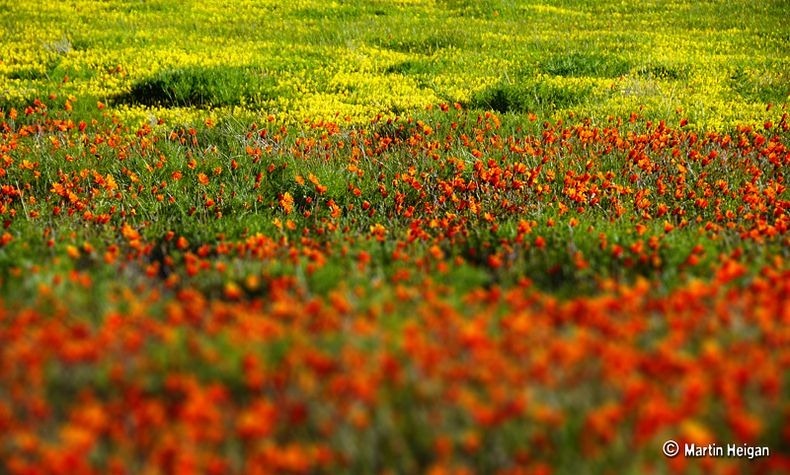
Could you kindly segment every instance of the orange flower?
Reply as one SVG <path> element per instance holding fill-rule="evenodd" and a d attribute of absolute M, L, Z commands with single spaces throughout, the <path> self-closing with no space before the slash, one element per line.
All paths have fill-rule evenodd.
<path fill-rule="evenodd" d="M 139 232 L 134 229 L 128 224 L 125 223 L 122 227 L 122 233 L 123 237 L 129 241 L 139 240 L 141 236 L 140 236 Z"/>
<path fill-rule="evenodd" d="M 384 242 L 387 233 L 387 229 L 380 223 L 376 223 L 375 225 L 370 225 L 370 231 L 371 235 L 375 237 L 378 242 Z"/>
<path fill-rule="evenodd" d="M 282 207 L 286 214 L 290 214 L 293 210 L 294 206 L 294 200 L 291 194 L 286 191 L 282 196 L 279 202 L 280 206 Z"/>
<path fill-rule="evenodd" d="M 260 438 L 265 437 L 272 433 L 275 427 L 277 414 L 277 408 L 267 400 L 261 399 L 253 403 L 250 407 L 239 414 L 236 424 L 237 430 L 240 436 L 245 439 Z"/>

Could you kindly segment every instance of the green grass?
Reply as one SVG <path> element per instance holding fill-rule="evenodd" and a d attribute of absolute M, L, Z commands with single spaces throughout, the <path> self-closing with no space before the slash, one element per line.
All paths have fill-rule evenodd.
<path fill-rule="evenodd" d="M 129 92 L 114 98 L 114 102 L 121 104 L 169 107 L 195 107 L 199 108 L 248 105 L 254 107 L 277 96 L 275 78 L 264 71 L 248 68 L 204 68 L 192 67 L 165 70 L 133 84 Z"/>
<path fill-rule="evenodd" d="M 739 65 L 735 70 L 730 79 L 730 86 L 740 97 L 750 102 L 760 103 L 783 104 L 790 100 L 790 74 L 780 69 L 774 70 L 760 70 L 746 69 Z"/>
<path fill-rule="evenodd" d="M 597 53 L 586 53 L 573 51 L 571 52 L 561 53 L 554 56 L 550 57 L 541 64 L 542 71 L 548 74 L 567 77 L 591 77 L 614 78 L 628 73 L 631 66 L 629 62 L 619 57 L 602 55 Z"/>
<path fill-rule="evenodd" d="M 572 108 L 588 100 L 594 91 L 592 86 L 574 86 L 534 80 L 513 82 L 506 80 L 476 94 L 469 103 L 469 107 L 492 110 L 502 113 L 510 112 L 523 113 L 529 112 L 545 114 L 551 110 Z"/>
<path fill-rule="evenodd" d="M 407 144 L 424 122 L 437 127 L 436 136 L 473 137 L 480 132 L 476 111 L 447 116 L 439 111 L 422 113 L 416 119 L 369 125 L 366 137 L 388 137 L 394 142 L 384 155 L 373 153 L 374 144 L 367 144 L 367 154 L 356 164 L 362 176 L 349 172 L 352 135 L 362 133 L 362 127 L 350 127 L 321 139 L 323 132 L 290 130 L 276 143 L 272 137 L 283 132 L 279 125 L 256 126 L 227 116 L 213 127 L 198 126 L 193 134 L 181 127 L 151 134 L 157 153 L 140 150 L 133 127 L 129 132 L 128 158 L 118 159 L 119 149 L 100 144 L 94 156 L 84 148 L 36 147 L 35 141 L 25 141 L 16 153 L 40 158 L 37 180 L 30 170 L 13 170 L 12 182 L 29 182 L 36 204 L 16 204 L 19 215 L 38 211 L 40 218 L 15 220 L 9 230 L 18 238 L 0 251 L 3 291 L 24 301 L 37 293 L 35 281 L 15 282 L 9 269 L 26 268 L 45 262 L 52 275 L 69 268 L 69 260 L 53 264 L 66 245 L 89 242 L 101 250 L 111 243 L 124 244 L 119 234 L 122 223 L 130 221 L 157 250 L 141 264 L 127 266 L 131 276 L 142 274 L 142 267 L 173 253 L 181 255 L 165 237 L 171 230 L 188 239 L 190 251 L 195 252 L 203 245 L 215 245 L 219 236 L 234 242 L 259 233 L 296 242 L 305 234 L 328 250 L 344 245 L 370 252 L 373 272 L 387 280 L 404 267 L 392 261 L 393 242 L 405 238 L 413 222 L 398 212 L 393 193 L 402 192 L 401 207 L 414 206 L 419 214 L 425 202 L 436 202 L 438 180 L 452 180 L 456 171 L 447 159 L 461 156 L 467 167 L 459 176 L 467 182 L 479 180 L 471 167 L 475 160 L 457 138 L 439 154 L 441 161 L 424 158 Z M 460 236 L 450 239 L 428 229 L 428 236 L 411 244 L 408 251 L 413 256 L 428 255 L 430 246 L 437 244 L 448 259 L 461 258 L 463 263 L 443 278 L 459 289 L 514 285 L 524 276 L 539 288 L 563 297 L 596 293 L 601 277 L 629 283 L 642 276 L 669 290 L 695 275 L 703 276 L 719 255 L 732 252 L 740 240 L 737 235 L 726 231 L 714 241 L 699 235 L 697 226 L 675 230 L 666 236 L 657 252 L 661 265 L 626 265 L 599 250 L 599 233 L 626 248 L 635 241 L 633 203 L 623 202 L 627 213 L 618 220 L 607 201 L 580 214 L 561 215 L 553 202 L 563 195 L 562 179 L 551 181 L 550 197 L 509 191 L 505 194 L 515 206 L 509 210 L 499 209 L 493 194 L 460 193 L 461 200 L 475 197 L 483 206 L 497 210 L 498 229 L 494 230 L 478 216 L 445 203 L 432 212 L 438 217 L 454 212 L 467 221 Z M 97 170 L 102 175 L 113 174 L 125 197 L 121 201 L 108 195 L 93 200 L 91 211 L 96 215 L 116 209 L 107 225 L 89 227 L 72 217 L 52 216 L 52 205 L 65 206 L 49 190 L 64 175 L 86 187 L 92 186 L 91 175 L 79 179 L 84 170 Z M 530 100 L 568 100 L 565 96 L 536 84 L 530 91 L 511 86 L 476 106 L 516 113 L 503 115 L 501 128 L 486 133 L 484 143 L 495 137 L 540 135 L 548 124 L 525 121 L 521 113 L 531 110 Z M 567 171 L 580 171 L 589 152 L 598 157 L 595 167 L 601 173 L 613 172 L 623 186 L 633 186 L 623 173 L 625 157 L 598 144 L 589 151 L 573 140 L 556 149 L 561 157 L 545 167 L 561 178 Z M 353 283 L 366 284 L 368 276 L 356 272 L 353 257 L 331 253 L 318 273 L 302 275 L 303 283 L 312 292 L 324 295 L 345 277 Z M 519 220 L 536 220 L 532 236 L 544 236 L 546 249 L 516 247 L 506 253 L 507 269 L 491 269 L 487 259 L 501 250 L 501 242 L 512 243 Z M 233 260 L 238 280 L 249 274 L 297 275 L 307 261 L 279 262 L 274 261 L 254 264 Z M 208 295 L 221 296 L 224 278 L 221 273 L 207 272 L 190 283 Z M 748 177 L 721 166 L 705 170 L 709 183 L 721 178 L 733 188 Z M 112 272 L 96 258 L 80 260 L 72 264 L 95 275 L 96 281 L 107 281 Z M 427 198 L 409 187 L 391 188 L 411 166 L 426 188 Z M 707 251 L 699 267 L 682 272 L 678 270 L 695 244 L 702 244 Z M 755 269 L 768 261 L 778 242 L 748 250 Z M 382 222 L 388 229 L 387 243 L 367 242 L 369 229 Z M 278 202 L 286 192 L 294 198 L 294 213 L 285 216 Z M 577 271 L 572 257 L 579 250 L 590 263 L 590 271 Z M 525 159 L 504 151 L 489 155 L 505 164 Z M 258 163 L 248 155 L 246 148 L 271 146 Z M 576 228 L 546 225 L 550 218 L 564 224 L 573 215 L 582 223 Z M 88 137 L 116 126 L 104 121 L 88 128 Z M 309 139 L 324 144 L 303 156 L 297 153 Z M 668 149 L 654 159 L 672 173 Z M 50 229 L 59 246 L 49 249 L 41 230 Z M 294 220 L 295 230 L 277 229 L 273 220 Z M 663 222 L 655 220 L 646 235 L 663 235 Z M 329 200 L 343 209 L 340 217 L 330 219 Z M 318 193 L 309 179 L 312 174 L 326 189 Z M 643 186 L 654 186 L 655 174 L 645 174 Z M 636 124 L 625 129 L 645 134 L 644 124 Z M 197 182 L 198 172 L 210 177 L 207 186 Z M 160 268 L 160 278 L 165 279 L 174 269 Z M 711 212 L 699 211 L 700 219 L 713 220 Z M 386 198 L 379 194 L 380 184 L 390 191 Z M 539 164 L 537 158 L 526 159 L 530 168 Z M 216 201 L 210 209 L 205 206 L 206 196 Z M 350 186 L 360 188 L 360 197 L 350 193 Z M 721 209 L 738 210 L 726 200 Z M 335 231 L 325 227 L 328 221 L 337 223 Z M 177 171 L 184 175 L 179 181 L 171 178 Z M 373 214 L 361 208 L 367 200 Z M 567 88 L 571 98 L 581 93 Z M 452 133 L 448 121 L 457 123 Z"/>
<path fill-rule="evenodd" d="M 786 103 L 790 61 L 785 2 L 646 2 L 630 5 L 610 1 L 588 2 L 564 1 L 473 2 L 451 1 L 413 3 L 376 0 L 330 3 L 303 0 L 289 3 L 267 2 L 241 16 L 213 2 L 76 3 L 70 6 L 23 4 L 0 14 L 5 35 L 1 41 L 7 52 L 0 69 L 7 82 L 0 90 L 0 108 L 7 109 L 53 93 L 113 103 L 131 120 L 145 118 L 149 107 L 178 109 L 161 114 L 189 123 L 197 116 L 180 110 L 244 107 L 254 114 L 275 114 L 294 122 L 341 113 L 361 124 L 377 114 L 403 113 L 432 103 L 455 102 L 518 112 L 526 110 L 557 119 L 570 111 L 600 119 L 641 108 L 651 118 L 669 120 L 677 107 L 686 110 L 692 125 L 722 130 L 739 122 L 760 122 L 765 103 Z"/>
<path fill-rule="evenodd" d="M 331 468 L 348 472 L 425 472 L 436 460 L 436 437 L 447 436 L 458 446 L 450 459 L 482 474 L 521 464 L 518 453 L 561 472 L 667 470 L 654 439 L 634 450 L 632 437 L 643 415 L 666 421 L 703 384 L 708 404 L 682 416 L 716 431 L 723 442 L 738 439 L 725 416 L 731 391 L 726 379 L 742 375 L 753 361 L 781 367 L 781 334 L 770 314 L 782 304 L 765 282 L 778 282 L 790 258 L 786 226 L 788 122 L 784 114 L 790 91 L 790 8 L 786 1 L 385 1 L 245 1 L 230 6 L 214 0 L 23 2 L 0 9 L 0 323 L 9 357 L 0 374 L 15 389 L 0 388 L 0 415 L 16 419 L 0 453 L 13 453 L 27 430 L 41 437 L 42 457 L 56 452 L 69 434 L 56 432 L 84 402 L 86 387 L 101 401 L 123 408 L 139 395 L 163 402 L 168 419 L 180 410 L 178 378 L 228 390 L 228 420 L 259 396 L 272 397 L 285 415 L 293 403 L 305 403 L 309 420 L 297 428 L 287 422 L 264 443 L 328 441 L 344 458 Z M 744 414 L 765 425 L 760 437 L 781 451 L 782 417 L 771 418 L 788 389 L 783 377 L 758 371 L 744 379 Z M 344 408 L 356 377 L 375 380 L 383 355 L 401 360 L 402 379 L 385 375 L 369 409 L 371 426 L 359 428 Z M 586 453 L 587 417 L 607 402 L 622 406 L 624 419 L 612 424 L 615 437 L 598 456 Z M 26 339 L 61 343 L 93 330 L 103 332 L 96 349 L 104 357 L 73 362 L 26 344 Z M 501 425 L 476 423 L 465 399 L 480 397 L 480 407 L 502 405 L 501 390 L 529 400 L 526 412 Z M 105 433 L 92 459 L 102 470 L 111 452 L 122 462 L 143 463 L 136 440 L 127 447 Z M 252 447 L 232 434 L 216 448 L 237 472 Z M 265 389 L 248 384 L 244 361 L 251 356 L 263 363 Z M 340 368 L 326 378 L 304 365 L 315 354 L 328 356 Z M 720 287 L 720 264 L 744 265 L 744 275 Z M 50 404 L 49 421 L 26 416 L 41 399 Z M 460 448 L 470 427 L 481 437 L 478 452 Z M 622 380 L 604 375 L 622 363 L 633 371 Z M 697 369 L 711 357 L 718 369 L 700 379 Z M 541 409 L 557 409 L 562 422 L 542 421 Z M 26 369 L 38 387 L 28 401 Z"/>

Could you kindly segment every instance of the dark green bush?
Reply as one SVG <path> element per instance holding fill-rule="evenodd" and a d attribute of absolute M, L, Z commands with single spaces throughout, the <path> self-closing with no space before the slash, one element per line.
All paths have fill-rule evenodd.
<path fill-rule="evenodd" d="M 202 108 L 239 105 L 244 102 L 254 105 L 273 97 L 276 82 L 273 77 L 253 68 L 236 67 L 216 68 L 187 67 L 183 68 L 165 70 L 134 84 L 129 92 L 117 98 L 116 102 L 151 106 L 180 107 L 188 106 Z"/>
<path fill-rule="evenodd" d="M 504 81 L 492 87 L 485 90 L 473 97 L 470 106 L 478 108 L 491 109 L 502 113 L 509 112 L 545 112 L 572 107 L 587 100 L 592 92 L 592 87 L 582 87 L 575 85 L 557 85 L 542 81 L 532 81 L 513 83 Z"/>

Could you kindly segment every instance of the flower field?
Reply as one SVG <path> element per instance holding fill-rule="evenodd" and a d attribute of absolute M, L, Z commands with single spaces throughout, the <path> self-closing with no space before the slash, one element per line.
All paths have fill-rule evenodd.
<path fill-rule="evenodd" d="M 786 181 L 790 163 L 790 30 L 783 2 L 508 2 L 504 1 L 212 2 L 20 2 L 0 13 L 0 318 L 0 474 L 433 473 L 573 474 L 584 473 L 787 473 L 790 469 L 790 196 Z M 768 453 L 736 457 L 692 456 L 682 449 L 689 445 L 767 448 Z M 678 457 L 661 453 L 667 439 L 681 443 Z"/>

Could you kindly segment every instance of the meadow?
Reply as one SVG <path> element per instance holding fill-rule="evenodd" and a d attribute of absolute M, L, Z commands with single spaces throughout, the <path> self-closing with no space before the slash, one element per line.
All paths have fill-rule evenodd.
<path fill-rule="evenodd" d="M 790 157 L 790 7 L 783 1 L 405 1 L 77 1 L 0 3 L 0 473 L 434 473 L 572 474 L 585 473 L 786 473 L 790 468 L 790 197 L 786 182 Z M 769 457 L 685 457 L 683 443 L 768 447 Z M 666 458 L 661 445 L 670 438 L 681 443 L 681 455 Z"/>

